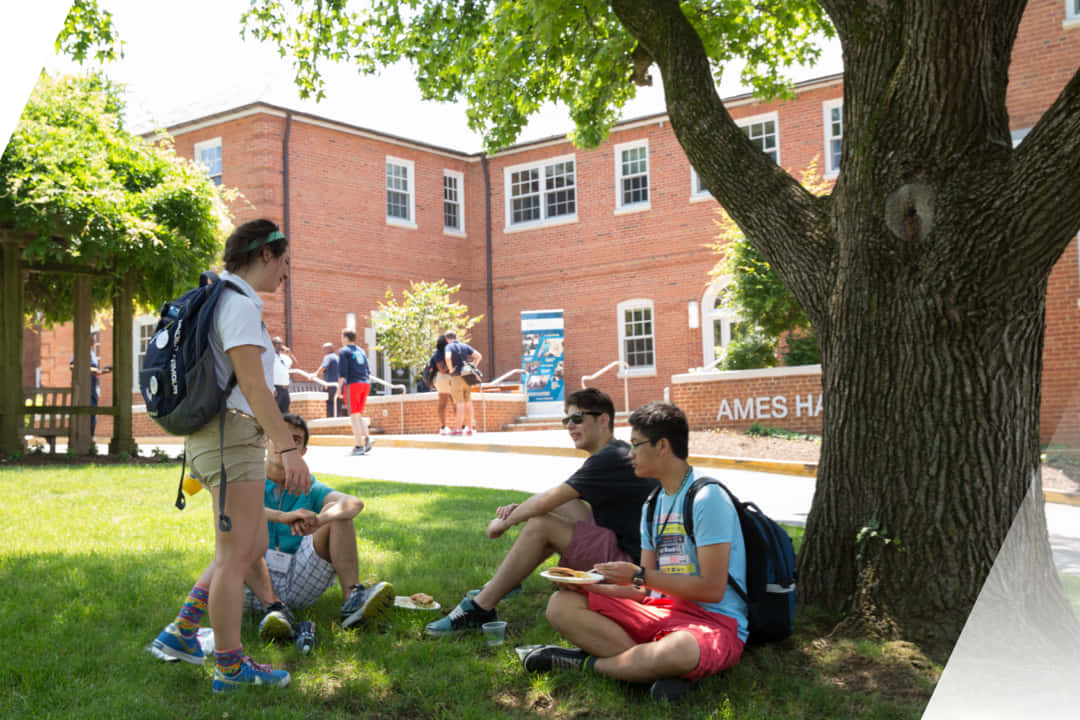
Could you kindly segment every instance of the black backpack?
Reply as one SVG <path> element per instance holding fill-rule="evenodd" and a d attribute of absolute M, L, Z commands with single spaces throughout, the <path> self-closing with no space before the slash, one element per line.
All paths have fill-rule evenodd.
<path fill-rule="evenodd" d="M 140 391 L 146 404 L 147 414 L 168 433 L 175 435 L 188 435 L 202 428 L 216 415 L 220 416 L 221 438 L 221 469 L 219 525 L 222 531 L 231 530 L 231 521 L 224 513 L 227 480 L 223 454 L 224 424 L 227 397 L 236 384 L 236 376 L 232 376 L 223 390 L 217 382 L 209 335 L 218 301 L 227 288 L 239 290 L 227 281 L 219 282 L 216 273 L 207 271 L 200 274 L 198 287 L 183 294 L 180 298 L 163 304 L 155 331 L 147 346 L 143 367 L 139 374 Z M 181 510 L 187 505 L 183 490 L 183 479 L 187 464 L 185 455 L 176 505 Z"/>
<path fill-rule="evenodd" d="M 684 529 L 691 542 L 695 542 L 693 531 L 693 504 L 696 493 L 705 485 L 717 485 L 727 493 L 737 512 L 746 552 L 747 587 L 744 591 L 729 573 L 728 584 L 746 604 L 748 609 L 748 644 L 758 644 L 783 640 L 792 634 L 795 605 L 795 556 L 792 541 L 787 532 L 751 502 L 742 503 L 720 481 L 707 477 L 698 477 L 687 491 L 682 512 Z M 656 487 L 646 499 L 646 531 L 652 537 L 658 495 L 662 488 Z"/>

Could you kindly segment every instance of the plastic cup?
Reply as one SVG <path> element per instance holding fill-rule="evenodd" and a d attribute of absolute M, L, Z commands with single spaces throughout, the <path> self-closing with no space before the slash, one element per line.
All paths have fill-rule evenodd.
<path fill-rule="evenodd" d="M 482 624 L 482 629 L 487 642 L 488 646 L 498 646 L 504 644 L 506 624 L 506 621 L 495 621 Z"/>

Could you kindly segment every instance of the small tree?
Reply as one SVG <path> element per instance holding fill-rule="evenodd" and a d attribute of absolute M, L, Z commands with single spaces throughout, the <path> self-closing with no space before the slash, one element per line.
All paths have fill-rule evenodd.
<path fill-rule="evenodd" d="M 722 208 L 717 222 L 721 232 L 710 246 L 720 257 L 710 274 L 714 278 L 727 276 L 733 279 L 721 292 L 720 300 L 747 321 L 734 327 L 730 344 L 725 349 L 723 367 L 729 370 L 762 368 L 775 366 L 781 358 L 787 366 L 813 364 L 821 362 L 817 340 L 808 318 L 790 290 L 784 285 L 769 263 L 749 241 Z M 801 174 L 801 182 L 808 191 L 819 196 L 826 193 L 830 185 L 820 176 L 816 159 Z"/>
<path fill-rule="evenodd" d="M 386 290 L 385 302 L 378 302 L 378 310 L 373 317 L 377 335 L 377 349 L 385 353 L 392 366 L 417 371 L 427 363 L 441 334 L 453 330 L 461 340 L 467 340 L 469 330 L 484 316 L 469 317 L 467 305 L 451 302 L 451 296 L 460 289 L 460 284 L 450 287 L 441 279 L 435 282 L 411 282 L 409 289 L 403 291 L 400 304 L 391 289 Z"/>

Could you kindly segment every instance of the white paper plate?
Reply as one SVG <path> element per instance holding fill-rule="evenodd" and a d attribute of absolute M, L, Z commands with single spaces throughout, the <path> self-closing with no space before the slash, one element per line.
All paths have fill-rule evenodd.
<path fill-rule="evenodd" d="M 547 570 L 540 572 L 540 576 L 548 580 L 556 583 L 571 584 L 595 584 L 604 581 L 604 576 L 595 572 L 585 571 L 582 576 L 574 577 L 566 577 L 558 575 L 550 575 Z"/>
<path fill-rule="evenodd" d="M 437 610 L 441 608 L 441 606 L 437 601 L 433 601 L 431 605 L 425 606 L 419 606 L 414 603 L 410 596 L 395 596 L 395 606 L 406 609 L 421 610 Z"/>

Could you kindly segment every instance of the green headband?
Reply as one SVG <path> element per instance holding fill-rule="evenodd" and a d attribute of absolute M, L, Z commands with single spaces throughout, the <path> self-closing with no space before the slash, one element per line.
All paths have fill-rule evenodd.
<path fill-rule="evenodd" d="M 285 239 L 284 234 L 278 230 L 275 230 L 263 239 L 261 240 L 257 239 L 252 241 L 243 252 L 250 252 L 262 246 L 270 243 L 276 240 Z"/>

